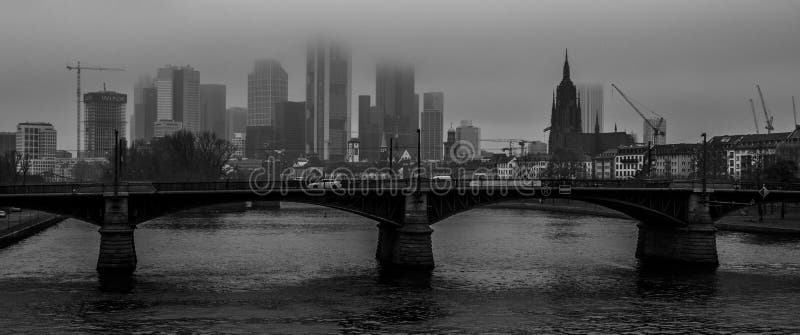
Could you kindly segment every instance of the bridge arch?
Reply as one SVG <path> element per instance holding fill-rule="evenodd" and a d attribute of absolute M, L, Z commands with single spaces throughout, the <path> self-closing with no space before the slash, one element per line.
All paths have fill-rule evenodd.
<path fill-rule="evenodd" d="M 588 196 L 556 195 L 545 197 L 538 195 L 531 195 L 520 192 L 505 192 L 505 194 L 493 194 L 483 193 L 467 195 L 435 194 L 428 195 L 429 207 L 429 215 L 432 223 L 438 222 L 456 214 L 493 204 L 508 201 L 531 199 L 550 199 L 554 198 L 576 200 L 598 205 L 627 215 L 634 219 L 649 225 L 672 227 L 685 227 L 687 223 L 683 217 L 685 210 L 681 210 L 679 206 L 675 206 L 675 210 L 671 213 L 639 203 L 623 199 L 607 198 Z"/>

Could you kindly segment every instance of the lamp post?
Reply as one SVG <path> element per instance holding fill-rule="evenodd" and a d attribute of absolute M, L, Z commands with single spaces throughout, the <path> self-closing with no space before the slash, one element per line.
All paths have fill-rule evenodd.
<path fill-rule="evenodd" d="M 421 174 L 421 130 L 419 127 L 417 130 L 417 184 L 417 188 L 421 187 L 420 186 Z"/>
<path fill-rule="evenodd" d="M 703 137 L 703 164 L 702 185 L 702 192 L 705 194 L 707 191 L 707 135 L 704 131 L 701 136 Z"/>
<path fill-rule="evenodd" d="M 115 127 L 114 132 L 115 143 L 114 150 L 114 168 L 113 173 L 114 171 L 114 196 L 116 197 L 118 196 L 119 174 L 119 156 L 120 152 L 119 147 L 120 147 L 119 142 L 119 131 Z"/>

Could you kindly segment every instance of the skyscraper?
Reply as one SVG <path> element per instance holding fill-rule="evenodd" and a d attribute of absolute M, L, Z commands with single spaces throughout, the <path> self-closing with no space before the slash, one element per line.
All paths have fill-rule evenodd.
<path fill-rule="evenodd" d="M 134 111 L 133 115 L 132 136 L 134 140 L 145 139 L 149 139 L 154 137 L 154 124 L 157 120 L 157 111 L 156 102 L 157 96 L 153 79 L 146 75 L 139 78 L 134 88 Z"/>
<path fill-rule="evenodd" d="M 287 101 L 288 97 L 288 77 L 286 72 L 278 61 L 270 59 L 261 59 L 254 63 L 253 71 L 248 74 L 248 103 L 247 124 L 245 140 L 245 156 L 249 158 L 256 158 L 260 159 L 266 157 L 265 148 L 274 146 L 276 142 L 275 115 L 275 105 Z"/>
<path fill-rule="evenodd" d="M 201 131 L 208 131 L 214 133 L 219 138 L 225 138 L 226 130 L 226 86 L 218 84 L 200 84 L 200 99 Z"/>
<path fill-rule="evenodd" d="M 481 155 L 480 138 L 481 140 L 480 132 L 480 128 L 475 126 L 471 120 L 462 120 L 457 128 L 455 133 L 457 157 L 461 157 L 468 160 L 480 159 Z"/>
<path fill-rule="evenodd" d="M 603 132 L 603 96 L 604 92 L 603 85 L 594 83 L 578 83 L 577 88 L 578 96 L 580 105 L 581 115 L 582 132 L 587 133 L 592 133 L 599 129 L 599 132 Z M 596 129 L 596 124 L 598 125 L 598 128 Z"/>
<path fill-rule="evenodd" d="M 248 126 L 273 126 L 274 110 L 275 104 L 288 101 L 288 75 L 277 60 L 269 59 L 261 59 L 254 62 L 253 71 L 248 74 L 248 89 L 247 93 L 248 105 Z"/>
<path fill-rule="evenodd" d="M 115 147 L 115 130 L 117 130 L 120 139 L 126 138 L 126 122 L 125 109 L 127 101 L 127 95 L 111 91 L 85 93 L 83 97 L 85 107 L 84 146 L 82 152 L 86 157 L 93 158 L 110 157 Z"/>
<path fill-rule="evenodd" d="M 380 158 L 380 148 L 381 138 L 383 131 L 383 117 L 377 111 L 376 107 L 371 105 L 371 97 L 368 95 L 359 95 L 358 99 L 359 121 L 359 126 L 358 130 L 360 145 L 360 159 L 372 162 L 377 162 Z"/>
<path fill-rule="evenodd" d="M 157 121 L 169 121 L 180 122 L 182 129 L 196 133 L 200 131 L 201 120 L 199 106 L 199 80 L 200 74 L 190 66 L 179 67 L 169 65 L 158 69 L 158 75 L 155 81 L 156 94 L 157 98 L 156 100 Z"/>
<path fill-rule="evenodd" d="M 341 161 L 345 159 L 347 142 L 350 137 L 350 132 L 351 56 L 349 47 L 330 41 L 318 40 L 308 45 L 307 49 L 306 68 L 306 118 L 307 122 L 306 141 L 306 152 L 316 154 L 321 160 Z"/>
<path fill-rule="evenodd" d="M 419 106 L 415 93 L 415 77 L 413 65 L 396 62 L 381 62 L 376 65 L 376 105 L 378 112 L 383 115 L 383 132 L 387 138 L 395 138 L 394 143 L 400 152 L 407 150 L 412 156 L 416 158 L 417 140 L 416 130 L 419 126 Z"/>
<path fill-rule="evenodd" d="M 643 134 L 642 143 L 646 144 L 650 142 L 654 145 L 662 145 L 666 144 L 666 139 L 667 123 L 665 119 L 661 118 L 650 118 L 645 121 L 643 119 Z M 658 136 L 654 137 L 654 129 L 649 125 L 651 124 L 658 129 Z"/>
<path fill-rule="evenodd" d="M 423 94 L 423 111 L 421 117 L 421 145 L 422 149 L 421 156 L 422 160 L 442 160 L 443 156 L 443 110 L 444 104 L 442 92 L 431 92 Z"/>

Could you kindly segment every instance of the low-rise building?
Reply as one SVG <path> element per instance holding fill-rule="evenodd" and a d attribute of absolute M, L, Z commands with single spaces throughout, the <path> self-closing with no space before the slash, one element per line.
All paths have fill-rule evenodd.
<path fill-rule="evenodd" d="M 654 146 L 651 153 L 652 159 L 651 177 L 657 178 L 674 179 L 686 179 L 695 177 L 698 157 L 698 149 L 702 145 L 689 143 L 683 143 L 681 144 L 676 144 L 658 145 Z"/>
<path fill-rule="evenodd" d="M 615 179 L 615 160 L 617 153 L 618 149 L 614 148 L 612 149 L 608 149 L 597 155 L 592 159 L 594 169 L 592 175 L 592 179 Z"/>
<path fill-rule="evenodd" d="M 637 145 L 632 145 L 630 146 L 622 146 L 618 147 L 614 165 L 614 179 L 632 179 L 641 171 L 644 166 L 647 149 L 645 146 Z"/>
<path fill-rule="evenodd" d="M 781 133 L 763 134 L 729 135 L 716 136 L 709 140 L 707 150 L 712 151 L 709 167 L 712 171 L 712 177 L 725 177 L 738 180 L 743 179 L 755 179 L 764 168 L 774 163 L 776 159 L 776 149 L 779 144 L 786 141 L 792 133 L 788 132 Z M 722 170 L 719 176 L 715 168 Z"/>

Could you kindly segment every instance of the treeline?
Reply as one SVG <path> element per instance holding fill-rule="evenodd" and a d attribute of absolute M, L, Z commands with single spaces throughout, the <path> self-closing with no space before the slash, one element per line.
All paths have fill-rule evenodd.
<path fill-rule="evenodd" d="M 149 142 L 137 141 L 128 149 L 123 152 L 122 171 L 122 180 L 140 180 L 178 182 L 219 180 L 224 174 L 223 168 L 236 149 L 231 143 L 223 139 L 217 138 L 215 134 L 210 132 L 203 132 L 197 135 L 183 130 L 167 136 L 153 139 Z"/>

